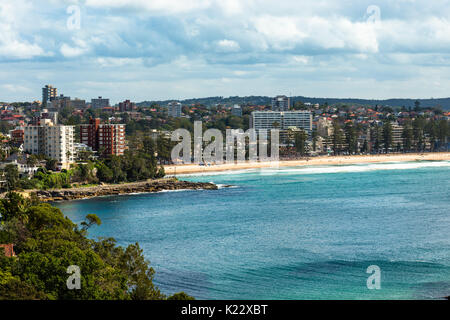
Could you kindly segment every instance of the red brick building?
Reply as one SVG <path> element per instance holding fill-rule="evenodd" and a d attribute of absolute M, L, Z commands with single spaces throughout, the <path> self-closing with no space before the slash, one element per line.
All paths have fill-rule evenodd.
<path fill-rule="evenodd" d="M 14 245 L 12 244 L 0 244 L 0 255 L 1 253 L 2 247 L 4 250 L 4 255 L 7 257 L 15 257 L 15 254 L 13 248 Z"/>
<path fill-rule="evenodd" d="M 80 126 L 80 142 L 89 146 L 96 151 L 103 151 L 103 155 L 123 155 L 125 148 L 125 124 L 101 124 L 100 119 L 92 119 L 91 117 L 89 124 Z"/>
<path fill-rule="evenodd" d="M 15 144 L 19 145 L 24 143 L 24 130 L 19 128 L 20 129 L 15 129 L 10 131 L 11 137 L 11 141 Z"/>
<path fill-rule="evenodd" d="M 119 111 L 122 112 L 133 111 L 137 108 L 136 107 L 135 103 L 131 102 L 130 100 L 126 100 L 123 102 L 119 103 Z"/>

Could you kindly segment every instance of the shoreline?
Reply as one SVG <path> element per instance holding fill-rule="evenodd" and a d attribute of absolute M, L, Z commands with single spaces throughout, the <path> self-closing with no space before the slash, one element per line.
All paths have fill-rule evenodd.
<path fill-rule="evenodd" d="M 150 180 L 138 182 L 134 182 L 119 184 L 108 184 L 88 187 L 60 189 L 40 190 L 26 190 L 20 193 L 26 197 L 30 197 L 34 193 L 41 202 L 52 202 L 78 200 L 109 196 L 137 194 L 156 193 L 165 191 L 202 190 L 217 190 L 218 186 L 212 183 L 194 182 L 179 180 L 172 178 L 164 178 L 162 179 Z"/>
<path fill-rule="evenodd" d="M 196 164 L 176 165 L 163 166 L 167 176 L 171 175 L 199 173 L 203 173 L 251 169 L 285 167 L 305 166 L 328 165 L 335 165 L 356 164 L 371 163 L 394 162 L 423 161 L 441 161 L 450 160 L 450 152 L 445 152 L 439 153 L 419 153 L 397 154 L 358 155 L 344 156 L 323 156 L 307 158 L 299 160 L 287 160 L 260 162 L 246 162 L 226 164 L 221 164 L 206 166 L 201 166 Z"/>

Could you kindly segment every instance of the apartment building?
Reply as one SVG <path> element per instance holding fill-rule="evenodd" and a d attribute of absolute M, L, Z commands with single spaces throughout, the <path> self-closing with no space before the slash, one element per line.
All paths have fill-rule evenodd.
<path fill-rule="evenodd" d="M 257 131 L 262 130 L 279 129 L 281 133 L 286 131 L 290 128 L 300 128 L 304 130 L 309 134 L 312 132 L 312 115 L 310 111 L 288 111 L 284 112 L 274 111 L 252 111 L 250 119 L 250 128 L 253 128 Z"/>
<path fill-rule="evenodd" d="M 9 133 L 11 137 L 11 142 L 15 145 L 19 145 L 23 144 L 24 140 L 24 131 L 22 127 L 18 127 L 14 129 L 9 131 Z"/>
<path fill-rule="evenodd" d="M 101 109 L 107 107 L 111 106 L 110 105 L 109 99 L 103 98 L 100 96 L 96 99 L 91 99 L 91 108 L 96 109 Z"/>
<path fill-rule="evenodd" d="M 179 102 L 169 102 L 167 106 L 168 116 L 171 117 L 181 117 L 182 115 L 182 104 Z"/>
<path fill-rule="evenodd" d="M 280 95 L 275 97 L 272 99 L 272 111 L 288 111 L 290 108 L 290 98 L 284 95 Z"/>
<path fill-rule="evenodd" d="M 133 111 L 137 108 L 136 107 L 135 103 L 134 103 L 129 100 L 125 100 L 124 102 L 120 102 L 119 105 L 119 111 L 122 112 Z"/>
<path fill-rule="evenodd" d="M 33 116 L 31 120 L 31 124 L 34 125 L 39 126 L 41 122 L 42 119 L 49 119 L 55 125 L 59 124 L 58 123 L 58 112 L 56 112 L 48 111 L 48 109 L 44 109 L 37 115 Z"/>
<path fill-rule="evenodd" d="M 393 140 L 392 138 L 393 145 L 392 143 L 393 148 L 396 148 L 398 146 L 403 147 L 403 126 L 400 125 L 396 123 L 393 123 L 392 126 L 392 134 Z"/>
<path fill-rule="evenodd" d="M 125 148 L 125 124 L 100 124 L 98 130 L 99 140 L 99 150 L 104 150 L 105 154 L 118 155 L 123 155 Z"/>
<path fill-rule="evenodd" d="M 54 97 L 48 105 L 47 103 L 47 106 L 53 108 L 51 109 L 59 110 L 63 108 L 70 107 L 71 98 L 62 94 L 61 95 Z"/>
<path fill-rule="evenodd" d="M 55 98 L 56 98 L 57 94 L 57 88 L 56 88 L 51 85 L 47 85 L 43 88 L 42 89 L 42 104 L 45 108 L 47 105 L 47 104 Z"/>
<path fill-rule="evenodd" d="M 42 119 L 39 125 L 32 125 L 24 127 L 24 143 L 23 147 L 25 152 L 32 154 L 42 154 L 58 161 L 62 169 L 63 168 L 68 168 L 70 164 L 74 162 L 74 127 L 72 126 L 54 125 L 50 119 Z"/>
<path fill-rule="evenodd" d="M 83 125 L 80 126 L 80 142 L 90 147 L 96 151 L 102 151 L 106 155 L 123 155 L 125 148 L 125 124 L 102 124 L 99 118 L 93 119 L 91 117 L 89 124 Z"/>
<path fill-rule="evenodd" d="M 78 110 L 86 108 L 86 101 L 82 99 L 74 98 L 76 99 L 70 100 L 70 106 Z"/>
<path fill-rule="evenodd" d="M 240 117 L 242 116 L 242 109 L 240 105 L 235 104 L 232 108 L 231 113 L 232 115 Z"/>

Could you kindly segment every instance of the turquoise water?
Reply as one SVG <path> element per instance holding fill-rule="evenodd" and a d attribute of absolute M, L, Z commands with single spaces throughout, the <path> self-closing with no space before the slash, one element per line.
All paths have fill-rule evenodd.
<path fill-rule="evenodd" d="M 90 237 L 115 237 L 121 245 L 139 242 L 156 273 L 155 283 L 167 294 L 183 290 L 199 299 L 419 299 L 439 298 L 450 295 L 450 161 L 443 161 L 287 168 L 275 168 L 182 177 L 188 180 L 233 185 L 216 191 L 183 191 L 108 197 L 86 200 L 58 203 L 64 214 L 76 222 L 81 222 L 86 214 L 95 213 L 102 219 L 103 224 L 90 230 Z M 367 276 L 366 270 L 372 264 L 381 268 L 381 290 L 368 290 L 366 284 Z"/>

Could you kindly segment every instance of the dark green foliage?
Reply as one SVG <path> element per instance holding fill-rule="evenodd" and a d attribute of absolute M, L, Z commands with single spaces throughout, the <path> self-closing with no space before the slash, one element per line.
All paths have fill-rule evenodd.
<path fill-rule="evenodd" d="M 303 130 L 298 131 L 300 132 L 296 132 L 294 136 L 295 144 L 296 151 L 302 156 L 304 156 L 306 153 L 306 141 L 308 137 L 307 133 Z"/>
<path fill-rule="evenodd" d="M 340 154 L 340 153 L 342 150 L 342 145 L 344 140 L 344 136 L 341 128 L 338 122 L 337 121 L 333 121 L 333 128 L 332 141 L 333 151 L 335 155 Z"/>
<path fill-rule="evenodd" d="M 14 190 L 18 187 L 19 183 L 19 173 L 16 165 L 10 164 L 9 164 L 5 166 L 4 173 L 7 186 L 8 190 Z"/>
<path fill-rule="evenodd" d="M 390 122 L 388 120 L 383 126 L 383 132 L 382 130 L 383 138 L 383 143 L 386 154 L 392 146 L 393 142 L 393 137 L 392 126 Z"/>
<path fill-rule="evenodd" d="M 353 154 L 357 152 L 357 131 L 353 123 L 349 122 L 345 124 L 345 139 L 348 146 L 348 150 L 350 154 Z"/>
<path fill-rule="evenodd" d="M 184 292 L 178 292 L 180 293 L 176 293 L 171 296 L 168 297 L 167 300 L 194 300 L 196 299 L 188 295 Z"/>
<path fill-rule="evenodd" d="M 14 243 L 17 257 L 10 258 L 0 255 L 0 300 L 33 299 L 132 299 L 141 300 L 166 298 L 153 283 L 154 270 L 149 266 L 149 262 L 144 258 L 142 250 L 137 243 L 124 248 L 117 246 L 115 240 L 111 238 L 95 241 L 87 238 L 87 228 L 95 224 L 100 225 L 102 221 L 94 214 L 89 214 L 81 229 L 62 214 L 60 210 L 47 204 L 36 203 L 33 199 L 25 199 L 15 193 L 9 193 L 5 198 L 0 200 L 0 243 Z M 81 290 L 69 290 L 67 286 L 68 273 L 67 268 L 72 265 L 80 267 Z M 191 299 L 184 292 L 171 297 Z"/>

